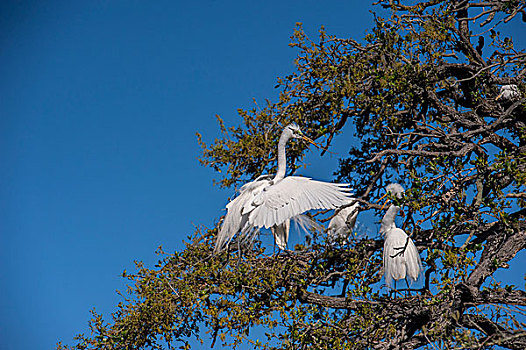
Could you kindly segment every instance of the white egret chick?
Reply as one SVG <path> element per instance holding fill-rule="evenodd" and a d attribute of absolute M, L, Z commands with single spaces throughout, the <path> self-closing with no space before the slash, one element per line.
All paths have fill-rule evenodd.
<path fill-rule="evenodd" d="M 237 197 L 227 204 L 227 213 L 217 236 L 214 252 L 219 252 L 227 247 L 234 236 L 239 233 L 239 240 L 251 239 L 262 228 L 272 228 L 276 244 L 282 249 L 286 248 L 287 243 L 290 220 L 307 211 L 315 209 L 334 209 L 341 206 L 349 201 L 350 197 L 348 185 L 316 181 L 309 178 L 297 176 L 286 176 L 286 144 L 292 138 L 299 138 L 315 144 L 312 140 L 303 135 L 299 127 L 295 124 L 291 124 L 285 127 L 279 139 L 277 157 L 277 172 L 273 179 L 266 175 L 242 186 Z"/>
<path fill-rule="evenodd" d="M 330 221 L 328 225 L 328 237 L 331 242 L 339 238 L 342 239 L 347 239 L 351 233 L 355 225 L 358 213 L 359 206 L 358 202 L 354 200 L 350 200 L 346 205 L 348 205 L 354 202 L 355 203 L 340 210 Z"/>
<path fill-rule="evenodd" d="M 395 218 L 401 207 L 391 204 L 381 222 L 380 232 L 384 237 L 383 265 L 386 284 L 391 286 L 393 279 L 396 285 L 396 281 L 403 279 L 413 282 L 418 279 L 422 271 L 422 265 L 419 254 L 411 238 L 401 229 L 396 227 L 395 222 Z M 400 199 L 404 190 L 402 186 L 394 182 L 386 187 L 386 193 L 382 198 L 391 193 Z"/>
<path fill-rule="evenodd" d="M 521 94 L 519 90 L 517 85 L 513 84 L 508 84 L 510 85 L 505 85 L 501 86 L 499 95 L 497 96 L 495 100 L 497 100 L 501 98 L 504 100 L 513 100 L 521 98 Z"/>

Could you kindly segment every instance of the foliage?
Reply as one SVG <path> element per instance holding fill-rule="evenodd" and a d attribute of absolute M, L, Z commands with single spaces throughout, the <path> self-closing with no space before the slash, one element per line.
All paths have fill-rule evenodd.
<path fill-rule="evenodd" d="M 526 295 L 523 286 L 505 286 L 493 276 L 526 246 L 526 123 L 526 53 L 514 47 L 513 38 L 501 35 L 500 28 L 510 21 L 526 17 L 524 0 L 496 1 L 413 1 L 411 6 L 387 0 L 376 3 L 387 16 L 375 16 L 375 25 L 361 41 L 331 36 L 322 28 L 317 43 L 309 39 L 298 24 L 290 45 L 298 50 L 295 72 L 278 80 L 280 99 L 261 110 L 239 111 L 243 126 L 227 127 L 218 116 L 223 137 L 208 145 L 199 137 L 203 149 L 202 164 L 222 172 L 221 186 L 231 186 L 275 169 L 277 139 L 283 125 L 295 121 L 311 138 L 323 141 L 328 149 L 346 124 L 353 124 L 358 145 L 350 147 L 349 156 L 341 160 L 335 178 L 352 183 L 363 211 L 381 209 L 375 202 L 384 186 L 391 181 L 401 182 L 407 189 L 401 204 L 406 214 L 403 228 L 410 233 L 425 260 L 424 288 L 401 296 L 380 294 L 382 240 L 370 238 L 356 239 L 337 245 L 327 245 L 320 234 L 311 243 L 284 254 L 271 255 L 258 243 L 251 247 L 237 247 L 218 255 L 212 255 L 216 228 L 196 231 L 183 251 L 165 255 L 153 270 L 138 264 L 137 273 L 124 275 L 132 282 L 127 299 L 107 324 L 97 313 L 91 321 L 92 335 L 79 337 L 74 349 L 117 349 L 160 348 L 177 344 L 189 349 L 191 338 L 212 345 L 217 342 L 232 348 L 248 343 L 257 348 L 474 348 L 489 348 L 496 345 L 513 349 L 526 349 L 524 314 Z M 496 99 L 501 85 L 516 84 L 523 95 L 515 99 Z M 288 149 L 289 164 L 299 164 L 306 146 L 296 142 Z M 251 331 L 265 329 L 266 339 L 251 337 Z"/>

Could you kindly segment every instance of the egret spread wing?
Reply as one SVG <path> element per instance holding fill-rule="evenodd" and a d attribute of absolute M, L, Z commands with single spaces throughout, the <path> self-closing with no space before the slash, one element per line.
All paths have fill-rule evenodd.
<path fill-rule="evenodd" d="M 248 205 L 243 209 L 243 213 L 249 214 L 249 225 L 257 227 L 263 227 L 267 228 L 284 223 L 285 221 L 309 210 L 316 209 L 333 209 L 343 205 L 348 202 L 350 198 L 349 189 L 346 184 L 329 183 L 318 181 L 303 177 L 291 176 L 283 179 L 277 183 L 266 187 L 255 196 L 253 202 Z"/>
<path fill-rule="evenodd" d="M 238 196 L 226 205 L 227 213 L 225 217 L 220 230 L 216 238 L 216 245 L 214 251 L 216 252 L 220 251 L 223 247 L 229 243 L 236 233 L 243 231 L 246 233 L 250 232 L 251 227 L 247 226 L 248 219 L 248 215 L 243 215 L 243 208 L 253 201 L 254 199 L 263 188 L 269 184 L 269 180 L 257 180 L 246 184 L 242 187 Z"/>

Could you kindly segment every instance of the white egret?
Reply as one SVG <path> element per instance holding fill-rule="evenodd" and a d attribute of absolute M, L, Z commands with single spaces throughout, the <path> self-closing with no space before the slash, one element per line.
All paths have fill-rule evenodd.
<path fill-rule="evenodd" d="M 384 237 L 383 265 L 386 284 L 390 286 L 394 279 L 396 287 L 396 281 L 403 279 L 413 282 L 418 279 L 422 270 L 422 265 L 419 254 L 411 238 L 401 229 L 396 227 L 395 222 L 395 218 L 401 207 L 391 204 L 381 222 L 380 232 Z M 382 198 L 391 193 L 400 199 L 404 191 L 403 187 L 396 183 L 386 186 L 386 193 Z"/>
<path fill-rule="evenodd" d="M 299 127 L 295 124 L 290 124 L 284 128 L 278 143 L 277 162 L 277 173 L 272 179 L 267 175 L 261 176 L 255 180 L 242 186 L 239 195 L 226 205 L 227 213 L 217 236 L 214 252 L 218 252 L 226 248 L 234 236 L 239 233 L 239 240 L 250 239 L 262 228 L 272 228 L 276 243 L 281 249 L 285 249 L 288 238 L 288 233 L 291 219 L 294 219 L 304 212 L 315 209 L 334 209 L 343 205 L 349 201 L 350 197 L 348 184 L 329 183 L 298 176 L 286 176 L 286 144 L 292 138 L 300 138 L 315 144 L 312 140 L 303 135 Z"/>
<path fill-rule="evenodd" d="M 331 242 L 339 238 L 342 239 L 347 239 L 355 225 L 358 213 L 359 204 L 356 200 L 352 200 L 345 204 L 348 205 L 352 203 L 353 204 L 340 210 L 330 221 L 328 227 L 328 237 Z"/>
<path fill-rule="evenodd" d="M 497 100 L 501 98 L 504 100 L 513 100 L 521 98 L 521 94 L 519 90 L 517 85 L 513 84 L 508 84 L 510 85 L 505 85 L 501 86 L 499 95 L 497 96 L 495 100 Z"/>

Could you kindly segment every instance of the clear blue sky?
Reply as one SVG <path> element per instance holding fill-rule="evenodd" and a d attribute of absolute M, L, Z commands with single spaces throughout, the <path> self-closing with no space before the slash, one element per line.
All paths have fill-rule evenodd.
<path fill-rule="evenodd" d="M 292 72 L 296 51 L 287 46 L 295 23 L 302 22 L 309 35 L 315 36 L 321 24 L 331 33 L 360 39 L 373 22 L 368 3 L 363 1 L 205 1 L 2 1 L 0 5 L 0 187 L 0 348 L 4 350 L 51 349 L 59 339 L 70 345 L 75 333 L 86 332 L 91 307 L 108 316 L 120 299 L 114 291 L 125 287 L 120 275 L 124 269 L 133 269 L 133 260 L 142 260 L 151 265 L 156 261 L 155 250 L 160 244 L 168 251 L 180 249 L 182 240 L 198 225 L 211 226 L 219 217 L 231 191 L 212 186 L 214 173 L 198 164 L 199 148 L 194 134 L 198 130 L 208 142 L 218 135 L 214 114 L 219 114 L 230 124 L 238 124 L 236 108 L 252 106 L 252 99 L 274 98 L 276 77 Z M 319 162 L 317 153 L 308 158 L 312 165 L 309 175 L 330 180 L 336 164 L 336 157 Z"/>
<path fill-rule="evenodd" d="M 0 6 L 0 146 L 2 170 L 0 174 L 0 266 L 1 270 L 0 319 L 0 348 L 4 350 L 49 349 L 59 340 L 70 344 L 75 333 L 86 332 L 91 307 L 108 315 L 120 299 L 114 291 L 125 287 L 120 275 L 124 269 L 132 270 L 134 258 L 151 264 L 156 261 L 155 250 L 161 243 L 168 252 L 182 248 L 181 241 L 199 225 L 211 226 L 221 214 L 230 192 L 213 186 L 214 172 L 198 165 L 199 148 L 194 134 L 199 130 L 208 142 L 218 135 L 214 114 L 220 114 L 230 124 L 238 123 L 236 108 L 252 106 L 252 99 L 274 98 L 276 77 L 292 72 L 296 51 L 287 46 L 296 22 L 303 22 L 307 31 L 314 36 L 322 23 L 333 33 L 362 37 L 372 18 L 367 8 L 356 7 L 361 1 L 206 1 L 2 1 Z M 332 176 L 333 167 L 319 174 L 327 179 Z"/>

